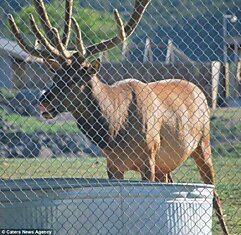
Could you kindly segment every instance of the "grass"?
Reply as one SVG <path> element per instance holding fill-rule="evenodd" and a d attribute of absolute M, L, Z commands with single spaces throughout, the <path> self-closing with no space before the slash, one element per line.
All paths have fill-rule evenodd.
<path fill-rule="evenodd" d="M 211 130 L 213 153 L 213 157 L 216 175 L 216 184 L 217 190 L 222 201 L 225 212 L 227 224 L 231 234 L 241 234 L 241 141 L 241 109 L 220 109 L 212 113 Z M 75 158 L 67 158 L 61 157 L 56 159 L 0 159 L 0 176 L 3 178 L 26 178 L 59 177 L 66 177 L 107 178 L 106 167 L 106 162 L 104 158 L 91 158 L 87 157 Z M 66 122 L 62 123 L 58 122 L 53 123 L 43 122 L 34 117 L 21 117 L 15 114 L 9 115 L 0 110 L 0 115 L 11 124 L 25 132 L 29 133 L 33 133 L 40 130 L 49 133 L 62 133 L 75 134 L 79 132 L 74 121 Z M 179 168 L 173 173 L 174 182 L 186 182 L 201 183 L 196 167 L 192 159 L 189 159 Z M 213 216 L 213 234 L 221 234 L 220 226 L 217 223 L 216 216 Z M 128 172 L 125 178 L 133 180 L 140 179 L 139 174 L 132 172 Z"/>
<path fill-rule="evenodd" d="M 16 89 L 12 89 L 0 88 L 0 100 L 7 100 L 12 98 L 16 96 L 16 95 L 19 91 Z"/>
<path fill-rule="evenodd" d="M 241 109 L 235 108 L 227 108 L 225 109 L 219 109 L 214 112 L 212 112 L 211 119 L 211 132 L 212 140 L 218 144 L 224 143 L 227 144 L 237 142 L 240 144 L 241 132 Z"/>
<path fill-rule="evenodd" d="M 70 177 L 77 178 L 81 177 L 90 178 L 94 177 L 97 178 L 107 178 L 106 165 L 106 160 L 103 158 L 92 158 L 88 157 L 76 158 L 63 158 L 51 159 L 0 159 L 0 175 L 4 178 L 27 178 L 58 177 Z M 241 177 L 241 160 L 235 157 L 229 156 L 222 157 L 218 156 L 214 156 L 214 160 L 217 182 L 216 184 L 217 190 L 222 201 L 225 212 L 227 224 L 230 230 L 231 234 L 241 234 L 241 189 L 240 185 Z M 173 173 L 174 182 L 183 182 L 202 183 L 199 177 L 199 175 L 193 160 L 189 159 L 179 168 Z M 125 176 L 126 179 L 135 180 L 139 180 L 141 176 L 137 173 L 129 171 Z M 213 216 L 213 234 L 221 234 L 220 226 L 217 223 L 216 216 Z"/>
<path fill-rule="evenodd" d="M 6 121 L 10 124 L 17 128 L 18 130 L 28 134 L 32 134 L 41 131 L 47 132 L 45 133 L 50 134 L 54 134 L 56 133 L 63 134 L 67 133 L 71 135 L 71 134 L 75 134 L 80 133 L 79 129 L 78 129 L 75 121 L 73 120 L 66 122 L 62 122 L 54 121 L 56 122 L 48 121 L 43 121 L 38 118 L 40 117 L 35 117 L 21 116 L 17 114 L 12 114 L 10 115 L 0 109 L 0 116 Z"/>

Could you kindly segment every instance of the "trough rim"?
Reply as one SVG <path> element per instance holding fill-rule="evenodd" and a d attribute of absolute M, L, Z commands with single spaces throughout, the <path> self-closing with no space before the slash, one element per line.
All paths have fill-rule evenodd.
<path fill-rule="evenodd" d="M 92 178 L 28 178 L 24 179 L 0 179 L 0 192 L 8 191 L 31 190 L 57 189 L 69 188 L 73 189 L 83 187 L 111 187 L 115 186 L 136 187 L 143 187 L 143 186 L 147 187 L 154 186 L 159 187 L 163 186 L 168 187 L 181 187 L 179 186 L 199 188 L 201 187 L 204 188 L 214 189 L 215 186 L 210 184 L 192 183 L 169 183 L 151 182 L 135 180 L 120 180 L 114 179 Z"/>

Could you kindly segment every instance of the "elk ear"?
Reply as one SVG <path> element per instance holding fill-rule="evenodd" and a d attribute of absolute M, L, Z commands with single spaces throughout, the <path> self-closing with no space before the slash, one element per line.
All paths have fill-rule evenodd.
<path fill-rule="evenodd" d="M 101 64 L 100 58 L 97 58 L 97 59 L 91 62 L 87 70 L 88 74 L 93 75 L 99 72 Z"/>

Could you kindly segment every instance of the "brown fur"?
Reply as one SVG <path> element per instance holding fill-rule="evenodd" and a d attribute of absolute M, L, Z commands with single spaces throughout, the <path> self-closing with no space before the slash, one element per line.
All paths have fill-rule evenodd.
<path fill-rule="evenodd" d="M 151 168 L 149 161 L 152 154 L 155 166 L 155 172 L 151 172 L 154 176 L 157 172 L 161 180 L 163 174 L 169 173 L 174 170 L 194 152 L 204 139 L 209 138 L 209 111 L 205 97 L 198 87 L 189 82 L 180 80 L 167 80 L 155 83 L 145 84 L 139 81 L 131 79 L 116 83 L 110 87 L 103 84 L 95 76 L 91 81 L 92 93 L 99 105 L 101 112 L 109 126 L 109 133 L 112 139 L 115 143 L 114 148 L 108 145 L 103 151 L 109 162 L 114 162 L 114 166 L 108 163 L 109 172 L 114 167 L 115 169 L 114 175 L 116 171 L 124 172 L 128 170 L 144 171 L 148 172 Z M 125 131 L 121 142 L 117 142 L 116 137 L 123 128 Z"/>

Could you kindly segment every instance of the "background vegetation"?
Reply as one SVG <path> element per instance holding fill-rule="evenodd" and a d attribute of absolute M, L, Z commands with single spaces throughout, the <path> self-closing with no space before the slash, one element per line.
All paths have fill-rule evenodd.
<path fill-rule="evenodd" d="M 155 43 L 166 43 L 167 39 L 171 38 L 177 47 L 184 51 L 193 60 L 199 61 L 222 60 L 223 31 L 223 15 L 233 13 L 241 20 L 241 12 L 237 1 L 221 0 L 204 0 L 200 1 L 196 0 L 193 1 L 187 0 L 182 1 L 178 0 L 167 1 L 161 0 L 152 0 L 147 10 L 144 15 L 140 25 L 134 34 L 131 39 L 136 43 L 144 41 L 146 37 L 150 37 Z M 125 0 L 121 1 L 111 0 L 75 0 L 74 15 L 78 20 L 84 33 L 84 39 L 86 44 L 102 40 L 107 38 L 115 32 L 115 26 L 112 13 L 114 8 L 117 8 L 124 20 L 128 19 L 133 8 L 134 0 Z M 28 32 L 27 28 L 28 22 L 26 13 L 32 10 L 32 0 L 18 0 L 7 1 L 5 0 L 0 2 L 0 26 L 1 28 L 0 37 L 5 37 L 12 38 L 8 28 L 7 18 L 7 14 L 11 13 L 22 16 L 22 20 L 18 17 L 21 28 Z M 63 17 L 64 0 L 60 1 L 54 0 L 45 0 L 47 7 L 53 16 L 52 21 L 61 26 Z M 228 22 L 228 35 L 238 36 L 241 31 L 241 21 L 239 19 L 235 24 Z"/>

